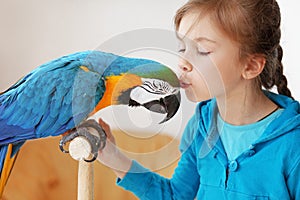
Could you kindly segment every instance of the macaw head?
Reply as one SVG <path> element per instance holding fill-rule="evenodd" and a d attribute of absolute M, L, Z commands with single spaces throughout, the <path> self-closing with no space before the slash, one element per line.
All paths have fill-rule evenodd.
<path fill-rule="evenodd" d="M 150 60 L 142 59 L 124 58 L 111 64 L 104 74 L 106 89 L 103 97 L 97 106 L 104 107 L 111 105 L 116 105 L 125 104 L 134 107 L 141 106 L 151 111 L 158 113 L 166 114 L 166 116 L 160 123 L 166 122 L 175 115 L 180 105 L 181 96 L 180 95 L 180 85 L 176 74 L 168 67 L 162 64 Z"/>

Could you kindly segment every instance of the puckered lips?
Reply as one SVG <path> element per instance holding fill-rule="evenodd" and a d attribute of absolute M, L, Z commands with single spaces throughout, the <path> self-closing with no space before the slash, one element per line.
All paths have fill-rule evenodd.
<path fill-rule="evenodd" d="M 180 87 L 183 89 L 185 89 L 189 87 L 190 85 L 191 87 L 191 84 L 183 80 L 180 80 Z"/>

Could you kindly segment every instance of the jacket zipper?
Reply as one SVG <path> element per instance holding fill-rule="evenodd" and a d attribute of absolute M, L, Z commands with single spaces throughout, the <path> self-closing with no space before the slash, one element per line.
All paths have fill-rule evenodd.
<path fill-rule="evenodd" d="M 228 178 L 230 173 L 229 169 L 228 168 L 227 166 L 226 173 L 225 185 L 225 189 L 227 189 Z"/>

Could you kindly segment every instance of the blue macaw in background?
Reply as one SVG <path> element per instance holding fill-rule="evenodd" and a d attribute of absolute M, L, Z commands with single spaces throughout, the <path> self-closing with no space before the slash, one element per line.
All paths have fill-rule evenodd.
<path fill-rule="evenodd" d="M 151 111 L 160 113 L 167 114 L 162 123 L 173 117 L 179 108 L 180 102 L 179 82 L 175 73 L 169 68 L 157 62 L 151 60 L 125 57 L 99 51 L 84 51 L 61 57 L 40 66 L 21 79 L 4 92 L 0 93 L 0 169 L 1 173 L 0 182 L 0 197 L 2 196 L 3 190 L 15 161 L 17 153 L 26 140 L 61 135 L 70 131 L 79 125 L 89 117 L 101 109 L 111 105 L 126 104 L 130 106 L 142 106 Z"/>

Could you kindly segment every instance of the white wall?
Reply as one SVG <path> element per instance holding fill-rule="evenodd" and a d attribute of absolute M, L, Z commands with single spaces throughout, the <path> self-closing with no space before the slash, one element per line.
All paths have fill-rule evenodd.
<path fill-rule="evenodd" d="M 283 59 L 284 71 L 288 79 L 289 87 L 291 90 L 294 97 L 298 100 L 300 100 L 300 66 L 298 58 L 299 58 L 300 36 L 300 26 L 299 22 L 300 12 L 299 13 L 300 6 L 300 2 L 296 0 L 279 0 L 278 2 L 281 8 L 282 16 L 282 39 L 281 43 L 283 48 L 284 54 Z"/>
<path fill-rule="evenodd" d="M 0 25 L 1 23 L 0 42 L 1 70 L 0 89 L 3 90 L 11 84 L 15 82 L 18 78 L 44 62 L 54 58 L 59 57 L 65 54 L 88 49 L 94 49 L 110 38 L 124 32 L 146 27 L 153 28 L 172 29 L 172 17 L 176 9 L 180 6 L 183 1 L 173 1 L 169 2 L 156 0 L 152 1 L 124 0 L 53 0 L 49 1 L 45 0 L 1 0 L 0 13 Z"/>
<path fill-rule="evenodd" d="M 150 28 L 168 30 L 173 31 L 172 19 L 176 11 L 186 0 L 168 1 L 154 0 L 150 1 L 132 0 L 50 0 L 1 0 L 0 13 L 0 22 L 1 26 L 0 41 L 1 46 L 0 51 L 1 74 L 0 75 L 0 91 L 5 89 L 15 82 L 19 78 L 27 73 L 39 65 L 50 60 L 72 52 L 98 48 L 104 43 L 125 32 L 145 28 Z M 282 10 L 283 21 L 282 22 L 283 36 L 282 43 L 284 50 L 284 64 L 290 87 L 295 97 L 300 100 L 299 82 L 298 77 L 300 74 L 298 59 L 299 55 L 300 34 L 299 23 L 295 20 L 299 18 L 299 10 L 300 6 L 299 1 L 293 0 L 279 0 Z M 176 135 L 181 132 L 189 116 L 193 111 L 194 105 L 184 100 L 180 112 L 172 122 L 165 125 L 166 130 L 171 133 Z M 106 120 L 112 123 L 116 117 L 115 112 L 103 111 Z M 142 125 L 135 124 L 136 127 L 144 128 L 152 123 L 151 118 L 152 114 L 146 113 L 143 118 L 151 120 Z M 130 117 L 135 118 L 134 111 L 129 111 L 124 117 Z M 176 66 L 176 60 L 168 60 L 172 66 Z M 161 131 L 162 127 L 153 126 L 156 131 Z M 171 55 L 165 52 L 166 57 L 161 57 L 162 60 Z M 118 126 L 127 126 L 118 124 Z"/>

